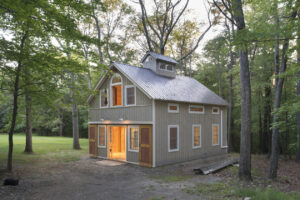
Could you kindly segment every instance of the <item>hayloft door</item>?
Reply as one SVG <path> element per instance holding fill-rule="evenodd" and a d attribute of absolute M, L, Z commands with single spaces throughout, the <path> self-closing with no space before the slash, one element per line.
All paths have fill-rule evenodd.
<path fill-rule="evenodd" d="M 89 152 L 90 156 L 97 156 L 97 125 L 89 125 Z"/>
<path fill-rule="evenodd" d="M 145 166 L 150 167 L 152 166 L 152 126 L 148 126 L 140 126 L 139 145 L 140 148 L 139 153 L 139 163 L 141 166 Z"/>

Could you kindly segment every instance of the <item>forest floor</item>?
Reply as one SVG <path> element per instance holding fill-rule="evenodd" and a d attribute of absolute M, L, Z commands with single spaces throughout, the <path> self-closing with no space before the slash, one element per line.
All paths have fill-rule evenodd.
<path fill-rule="evenodd" d="M 216 173 L 208 175 L 194 175 L 192 169 L 197 167 L 197 161 L 195 161 L 155 168 L 147 168 L 134 165 L 110 161 L 105 161 L 98 159 L 90 159 L 87 155 L 87 139 L 81 140 L 81 144 L 82 150 L 76 151 L 71 149 L 72 138 L 46 137 L 34 137 L 34 154 L 26 154 L 22 153 L 24 146 L 25 137 L 22 135 L 15 135 L 14 168 L 13 173 L 9 173 L 4 170 L 6 162 L 7 146 L 3 140 L 7 141 L 7 135 L 0 135 L 0 183 L 7 177 L 19 178 L 20 182 L 18 186 L 3 186 L 0 184 L 0 200 L 28 199 L 32 200 L 37 199 L 69 200 L 86 199 L 120 199 L 124 200 L 141 199 L 157 200 L 170 199 L 242 199 L 245 197 L 252 197 L 252 199 L 300 199 L 300 165 L 291 160 L 280 160 L 279 167 L 279 178 L 275 181 L 271 181 L 267 179 L 268 161 L 265 156 L 252 155 L 252 168 L 253 182 L 249 183 L 238 182 L 237 173 L 239 167 L 229 167 Z M 236 153 L 229 156 L 238 156 Z"/>

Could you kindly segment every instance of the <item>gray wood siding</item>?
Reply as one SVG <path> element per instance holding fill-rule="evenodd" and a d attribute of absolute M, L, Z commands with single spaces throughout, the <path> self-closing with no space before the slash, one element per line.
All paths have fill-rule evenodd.
<path fill-rule="evenodd" d="M 123 118 L 123 122 L 128 124 L 132 121 L 137 122 L 152 122 L 152 100 L 148 98 L 145 94 L 136 87 L 136 106 L 125 106 L 125 87 L 128 85 L 133 85 L 133 83 L 120 73 L 122 80 L 122 106 L 118 107 L 110 107 L 110 98 L 111 94 L 109 93 L 109 106 L 106 108 L 100 108 L 100 102 L 99 91 L 105 88 L 110 92 L 110 78 L 106 79 L 95 96 L 90 103 L 89 114 L 89 122 L 100 122 L 100 119 L 105 119 L 104 123 L 116 122 L 116 121 L 121 123 L 120 118 Z"/>
<path fill-rule="evenodd" d="M 219 145 L 213 146 L 212 143 L 212 124 L 218 124 L 221 128 L 221 114 L 212 114 L 212 106 L 204 105 L 205 109 L 205 114 L 193 114 L 188 111 L 189 107 L 189 103 L 179 103 L 179 113 L 168 113 L 168 102 L 156 101 L 155 104 L 155 131 L 155 143 L 156 165 L 158 166 L 162 165 L 190 160 L 198 158 L 205 158 L 222 155 L 227 152 L 227 148 L 221 148 L 220 144 L 221 130 L 219 130 Z M 172 152 L 168 152 L 168 125 L 179 125 L 179 151 Z M 195 149 L 192 148 L 192 124 L 201 124 L 201 137 L 202 143 L 201 148 Z M 227 129 L 224 127 L 227 127 L 226 113 L 226 109 L 227 108 L 223 107 L 223 145 L 227 144 L 226 137 L 227 133 Z"/>
<path fill-rule="evenodd" d="M 128 147 L 127 149 L 127 161 L 137 163 L 139 163 L 139 152 L 134 152 L 128 151 Z M 127 143 L 128 145 L 128 142 Z"/>

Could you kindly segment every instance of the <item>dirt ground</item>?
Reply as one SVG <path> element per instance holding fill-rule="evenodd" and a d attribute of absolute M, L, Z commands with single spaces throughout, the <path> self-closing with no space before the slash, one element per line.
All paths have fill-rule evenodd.
<path fill-rule="evenodd" d="M 269 161 L 266 156 L 254 155 L 252 158 L 252 172 L 253 182 L 247 184 L 238 182 L 238 167 L 229 167 L 213 174 L 207 175 L 195 175 L 193 169 L 202 165 L 200 160 L 154 168 L 146 168 L 131 164 L 97 159 L 92 159 L 85 157 L 78 161 L 71 162 L 64 164 L 54 164 L 48 163 L 30 166 L 24 165 L 14 167 L 14 174 L 9 174 L 1 169 L 5 167 L 0 165 L 0 200 L 14 200 L 18 199 L 31 200 L 39 199 L 48 200 L 77 200 L 87 199 L 108 200 L 112 199 L 133 200 L 137 199 L 158 200 L 168 199 L 172 200 L 177 199 L 214 199 L 211 195 L 204 191 L 200 195 L 186 192 L 185 188 L 191 188 L 200 184 L 223 182 L 227 185 L 244 186 L 263 189 L 269 187 L 276 188 L 283 192 L 300 191 L 300 164 L 290 160 L 280 159 L 278 173 L 278 180 L 272 181 L 267 178 L 268 173 Z M 20 182 L 18 186 L 2 186 L 3 179 L 8 177 L 20 178 Z M 228 157 L 236 157 L 239 155 L 231 155 Z M 234 199 L 242 199 L 240 196 Z"/>
<path fill-rule="evenodd" d="M 114 199 L 130 200 L 139 199 L 199 199 L 199 196 L 188 194 L 182 191 L 183 188 L 193 186 L 198 183 L 213 183 L 222 179 L 214 175 L 202 176 L 193 174 L 192 168 L 198 163 L 192 162 L 155 168 L 146 168 L 130 164 L 122 164 L 107 162 L 101 163 L 99 159 L 93 159 L 85 158 L 78 161 L 68 163 L 63 165 L 36 167 L 15 167 L 13 176 L 21 178 L 18 186 L 0 186 L 0 200 L 28 199 L 59 200 L 95 199 L 99 200 Z M 13 175 L 6 174 L 2 171 L 0 174 L 0 180 Z"/>

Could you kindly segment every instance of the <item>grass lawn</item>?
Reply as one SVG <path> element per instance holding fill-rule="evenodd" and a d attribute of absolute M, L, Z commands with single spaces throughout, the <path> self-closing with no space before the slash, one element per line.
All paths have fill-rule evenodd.
<path fill-rule="evenodd" d="M 65 137 L 39 136 L 33 136 L 33 149 L 34 153 L 30 154 L 24 153 L 25 143 L 25 134 L 15 134 L 13 138 L 14 142 L 13 157 L 13 165 L 44 164 L 55 163 L 63 163 L 78 160 L 82 157 L 88 155 L 88 139 L 80 139 L 81 150 L 73 150 L 72 145 L 73 139 Z M 6 165 L 7 160 L 8 148 L 8 134 L 0 134 L 0 165 Z"/>

